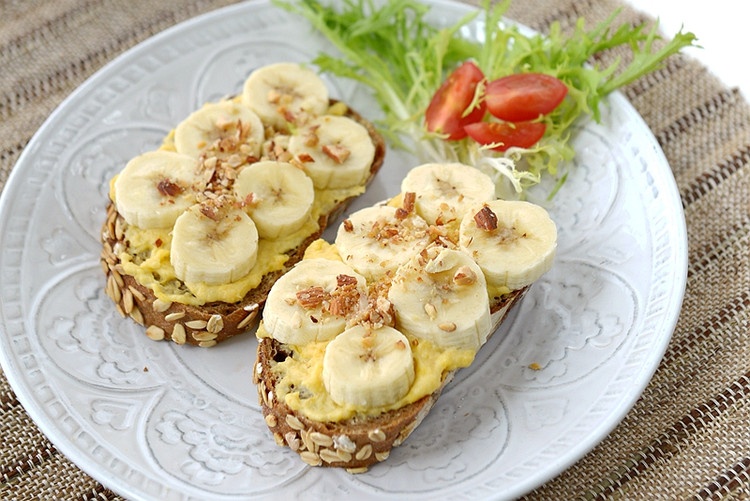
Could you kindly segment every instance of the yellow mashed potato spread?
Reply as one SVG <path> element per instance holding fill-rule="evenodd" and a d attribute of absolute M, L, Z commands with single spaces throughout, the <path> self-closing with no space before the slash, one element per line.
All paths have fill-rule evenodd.
<path fill-rule="evenodd" d="M 366 408 L 349 405 L 341 405 L 334 402 L 325 388 L 322 377 L 324 353 L 328 342 L 315 342 L 300 346 L 290 346 L 294 354 L 282 362 L 275 364 L 273 369 L 279 381 L 276 387 L 277 394 L 290 408 L 303 414 L 311 419 L 322 422 L 334 422 L 344 420 L 357 415 L 376 415 L 403 407 L 433 393 L 442 385 L 443 379 L 448 372 L 471 365 L 477 352 L 467 349 L 446 349 L 440 348 L 427 341 L 406 335 L 411 345 L 415 371 L 415 379 L 407 394 L 397 401 L 387 406 Z M 335 245 L 317 239 L 306 251 L 304 259 L 322 258 L 334 260 L 341 260 Z M 269 337 L 261 322 L 257 334 L 258 338 Z"/>
<path fill-rule="evenodd" d="M 141 284 L 151 289 L 159 300 L 197 306 L 210 302 L 220 301 L 230 303 L 238 302 L 250 291 L 259 285 L 264 275 L 283 269 L 288 258 L 286 253 L 296 248 L 318 229 L 318 220 L 321 215 L 327 214 L 343 200 L 360 195 L 366 190 L 364 184 L 347 188 L 329 189 L 315 189 L 315 198 L 308 221 L 297 231 L 274 240 L 260 239 L 258 243 L 258 255 L 256 263 L 247 275 L 234 282 L 216 285 L 200 282 L 183 282 L 178 279 L 170 262 L 171 229 L 156 230 L 152 229 L 146 230 L 131 225 L 125 229 L 125 238 L 130 244 L 128 250 L 118 253 L 124 272 L 134 277 Z M 338 102 L 329 107 L 327 113 L 331 115 L 343 115 L 349 110 L 344 103 Z M 174 151 L 174 129 L 164 139 L 159 150 Z M 109 198 L 115 203 L 114 176 L 110 183 Z M 239 95 L 233 101 L 240 101 Z"/>
<path fill-rule="evenodd" d="M 264 275 L 282 269 L 288 259 L 287 252 L 296 248 L 310 235 L 318 229 L 317 221 L 320 215 L 330 212 L 340 201 L 364 192 L 365 186 L 356 186 L 351 188 L 337 189 L 315 190 L 315 199 L 309 220 L 302 228 L 288 235 L 272 240 L 260 239 L 258 243 L 258 255 L 256 263 L 247 275 L 231 283 L 214 285 L 201 282 L 184 283 L 177 278 L 170 262 L 171 229 L 158 230 L 152 229 L 145 230 L 134 226 L 128 226 L 125 231 L 125 238 L 130 244 L 128 249 L 118 254 L 125 272 L 153 291 L 156 297 L 163 301 L 194 305 L 201 305 L 209 302 L 220 301 L 231 303 L 240 301 L 248 292 L 259 285 Z M 110 184 L 110 198 L 115 201 L 113 185 L 115 177 Z"/>

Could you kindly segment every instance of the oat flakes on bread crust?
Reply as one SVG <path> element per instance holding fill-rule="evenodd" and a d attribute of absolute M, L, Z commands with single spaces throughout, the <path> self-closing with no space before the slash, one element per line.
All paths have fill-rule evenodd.
<path fill-rule="evenodd" d="M 350 197 L 339 201 L 327 214 L 322 214 L 318 220 L 318 229 L 295 248 L 287 252 L 288 259 L 283 269 L 266 274 L 259 285 L 248 292 L 241 301 L 234 303 L 212 302 L 197 306 L 175 302 L 167 303 L 157 298 L 151 289 L 140 284 L 133 276 L 124 273 L 115 248 L 127 248 L 128 243 L 125 239 L 124 229 L 128 225 L 110 200 L 101 236 L 103 246 L 100 260 L 106 279 L 105 291 L 115 304 L 118 311 L 123 317 L 128 316 L 138 323 L 146 327 L 145 334 L 153 340 L 170 340 L 178 344 L 189 344 L 205 347 L 210 347 L 230 337 L 247 331 L 255 324 L 268 292 L 275 281 L 296 263 L 301 260 L 306 248 L 321 235 L 330 222 L 339 217 L 355 197 Z M 369 185 L 383 164 L 386 148 L 384 139 L 370 122 L 348 107 L 345 116 L 354 119 L 365 127 L 375 147 L 375 154 L 365 186 Z M 331 100 L 330 105 L 336 104 L 336 100 Z"/>
<path fill-rule="evenodd" d="M 356 417 L 338 422 L 321 422 L 313 420 L 293 410 L 276 396 L 275 388 L 277 383 L 272 370 L 274 365 L 291 355 L 291 348 L 269 337 L 259 339 L 258 357 L 254 369 L 253 378 L 258 390 L 260 404 L 265 421 L 278 445 L 287 446 L 299 455 L 304 462 L 313 466 L 341 467 L 352 473 L 365 472 L 369 466 L 387 459 L 392 448 L 400 445 L 423 420 L 437 401 L 443 389 L 453 378 L 455 370 L 442 374 L 442 384 L 435 392 L 401 408 L 383 413 L 374 417 Z M 491 308 L 493 322 L 492 333 L 496 330 L 516 304 L 520 301 L 527 291 L 526 287 L 515 291 L 492 303 Z"/>

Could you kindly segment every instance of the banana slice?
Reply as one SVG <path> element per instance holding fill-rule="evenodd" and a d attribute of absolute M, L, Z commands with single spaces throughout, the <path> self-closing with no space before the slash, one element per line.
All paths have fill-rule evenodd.
<path fill-rule="evenodd" d="M 232 282 L 246 275 L 256 263 L 258 246 L 258 232 L 252 219 L 242 210 L 230 204 L 217 207 L 202 203 L 192 206 L 177 218 L 174 226 L 170 254 L 170 258 L 177 277 L 184 282 L 204 282 L 210 284 L 223 284 Z"/>
<path fill-rule="evenodd" d="M 495 185 L 490 177 L 473 167 L 458 163 L 441 164 L 437 163 L 429 163 L 413 168 L 402 181 L 401 188 L 402 193 L 411 192 L 416 193 L 416 209 L 418 214 L 430 224 L 448 224 L 452 222 L 459 224 L 469 207 L 495 199 Z"/>
<path fill-rule="evenodd" d="M 478 350 L 486 340 L 491 327 L 490 309 L 485 280 L 480 267 L 465 252 L 437 247 L 430 247 L 399 268 L 392 282 L 388 297 L 394 308 L 397 326 L 401 331 L 419 338 L 428 340 L 439 347 Z"/>
<path fill-rule="evenodd" d="M 195 202 L 195 193 L 192 186 L 199 181 L 196 160 L 188 156 L 168 151 L 155 151 L 142 154 L 130 160 L 114 181 L 115 202 L 117 210 L 129 224 L 145 229 L 160 228 L 170 228 L 181 213 Z"/>
<path fill-rule="evenodd" d="M 292 136 L 289 143 L 289 151 L 304 168 L 318 189 L 333 188 L 346 188 L 363 183 L 368 176 L 375 154 L 375 148 L 366 128 L 354 120 L 341 116 L 325 115 L 315 119 Z"/>
<path fill-rule="evenodd" d="M 472 256 L 482 269 L 489 285 L 493 287 L 506 287 L 512 291 L 519 289 L 531 284 L 551 268 L 555 256 L 557 241 L 557 233 L 556 226 L 545 209 L 537 205 L 522 201 L 510 201 L 497 200 L 471 208 L 461 222 L 459 233 L 459 247 Z"/>
<path fill-rule="evenodd" d="M 256 225 L 261 238 L 273 239 L 294 232 L 304 225 L 310 215 L 315 195 L 312 181 L 302 170 L 288 163 L 269 161 L 260 161 L 244 167 L 235 181 L 233 187 L 237 198 L 245 204 L 246 208 Z"/>
<path fill-rule="evenodd" d="M 268 296 L 263 312 L 264 329 L 275 339 L 283 343 L 295 345 L 302 345 L 312 342 L 329 340 L 344 331 L 346 327 L 346 315 L 367 305 L 367 289 L 365 279 L 344 263 L 323 259 L 306 259 L 301 261 L 275 283 Z"/>
<path fill-rule="evenodd" d="M 362 325 L 357 325 L 346 330 L 330 342 L 325 350 L 322 373 L 324 385 L 333 400 L 340 405 L 351 405 L 369 408 L 384 406 L 394 403 L 406 394 L 414 381 L 415 371 L 411 349 L 408 339 L 399 331 L 386 326 L 373 330 Z"/>
<path fill-rule="evenodd" d="M 362 209 L 353 213 L 339 226 L 335 240 L 336 246 L 343 261 L 370 281 L 375 281 L 383 277 L 388 273 L 395 273 L 396 269 L 413 255 L 428 245 L 430 239 L 427 222 L 412 212 L 400 217 L 397 208 L 389 206 L 375 206 Z"/>
<path fill-rule="evenodd" d="M 176 127 L 174 135 L 175 149 L 179 152 L 197 158 L 205 153 L 222 158 L 227 158 L 231 155 L 237 154 L 239 158 L 258 157 L 263 143 L 265 134 L 264 127 L 258 115 L 245 105 L 232 101 L 225 100 L 205 105 L 191 114 Z"/>
<path fill-rule="evenodd" d="M 277 63 L 260 68 L 251 73 L 244 85 L 242 96 L 242 102 L 257 113 L 265 123 L 269 123 L 278 129 L 285 129 L 288 123 L 302 124 L 310 115 L 322 115 L 327 111 L 329 104 L 329 95 L 327 87 L 315 72 L 296 63 Z"/>

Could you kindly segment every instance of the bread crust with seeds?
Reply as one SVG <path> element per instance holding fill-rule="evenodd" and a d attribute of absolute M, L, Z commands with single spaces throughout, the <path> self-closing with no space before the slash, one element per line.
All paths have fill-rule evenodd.
<path fill-rule="evenodd" d="M 431 394 L 401 408 L 383 413 L 374 417 L 355 417 L 339 422 L 321 422 L 313 420 L 293 410 L 275 395 L 277 382 L 273 369 L 274 365 L 292 355 L 292 348 L 270 337 L 263 337 L 259 342 L 257 361 L 254 367 L 253 378 L 259 394 L 259 401 L 265 421 L 278 445 L 288 447 L 299 454 L 302 460 L 310 465 L 346 468 L 351 473 L 362 473 L 373 464 L 387 459 L 392 448 L 401 444 L 423 420 L 437 401 L 443 389 L 453 378 L 455 371 L 443 373 L 441 386 Z M 500 326 L 514 306 L 523 298 L 529 286 L 510 293 L 491 303 L 490 308 L 492 316 L 492 334 Z"/>
<path fill-rule="evenodd" d="M 121 229 L 126 223 L 111 201 L 107 204 L 107 215 L 101 231 L 102 249 L 100 259 L 106 278 L 105 291 L 115 304 L 119 313 L 146 327 L 145 334 L 153 340 L 170 340 L 178 344 L 189 344 L 204 347 L 210 347 L 235 335 L 248 331 L 255 323 L 273 283 L 302 258 L 307 247 L 314 241 L 319 238 L 330 222 L 339 217 L 355 197 L 350 197 L 339 201 L 328 213 L 319 216 L 318 229 L 296 247 L 286 253 L 288 257 L 283 269 L 266 274 L 258 286 L 247 292 L 240 302 L 230 303 L 218 301 L 197 306 L 178 303 L 166 303 L 158 299 L 151 289 L 139 283 L 136 278 L 123 272 L 120 260 L 114 249 L 121 246 L 126 249 L 128 244 Z M 366 128 L 375 147 L 375 154 L 365 186 L 368 186 L 382 166 L 385 156 L 386 148 L 384 139 L 370 122 L 351 108 L 347 108 L 346 116 L 359 122 Z M 336 100 L 331 100 L 331 105 L 335 104 Z"/>

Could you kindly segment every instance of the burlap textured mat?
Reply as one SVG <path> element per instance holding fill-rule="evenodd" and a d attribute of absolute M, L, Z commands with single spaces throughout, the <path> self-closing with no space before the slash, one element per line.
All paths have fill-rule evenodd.
<path fill-rule="evenodd" d="M 750 109 L 737 91 L 726 87 L 695 61 L 678 55 L 659 71 L 630 86 L 624 92 L 656 135 L 673 169 L 685 209 L 689 239 L 689 264 L 687 290 L 681 315 L 672 341 L 651 383 L 623 422 L 596 448 L 562 474 L 527 496 L 531 499 L 692 499 L 750 499 L 750 250 Z M 33 134 L 55 107 L 91 74 L 126 49 L 173 24 L 228 4 L 233 0 L 30 0 L 22 2 L 0 1 L 0 187 L 4 184 L 18 157 Z M 120 499 L 116 495 L 82 472 L 55 449 L 29 419 L 4 377 L 0 377 L 1 499 Z M 510 11 L 510 16 L 542 32 L 556 19 L 568 27 L 579 15 L 594 23 L 606 17 L 619 4 L 606 0 L 517 0 Z M 622 20 L 644 20 L 625 5 Z"/>

